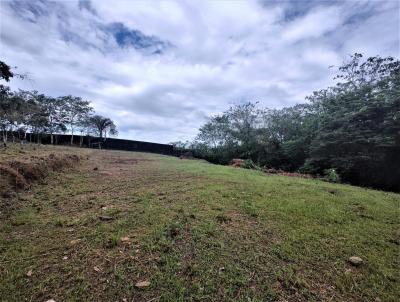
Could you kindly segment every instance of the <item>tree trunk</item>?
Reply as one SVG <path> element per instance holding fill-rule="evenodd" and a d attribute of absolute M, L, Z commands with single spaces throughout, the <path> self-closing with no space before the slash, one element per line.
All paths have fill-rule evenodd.
<path fill-rule="evenodd" d="M 3 143 L 6 148 L 7 144 L 7 133 L 5 128 L 3 128 L 2 135 L 3 133 L 2 137 L 3 135 Z"/>
<path fill-rule="evenodd" d="M 51 145 L 53 145 L 53 133 L 49 134 L 51 135 Z"/>
<path fill-rule="evenodd" d="M 12 142 L 15 143 L 15 137 L 13 127 L 14 129 L 13 125 L 11 125 L 10 130 L 12 138 Z"/>

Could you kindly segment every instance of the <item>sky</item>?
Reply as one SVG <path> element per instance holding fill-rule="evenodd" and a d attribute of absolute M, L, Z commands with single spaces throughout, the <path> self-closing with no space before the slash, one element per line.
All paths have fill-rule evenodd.
<path fill-rule="evenodd" d="M 357 52 L 369 56 L 379 55 L 399 57 L 400 1 L 366 1 L 267 1 L 255 0 L 207 1 L 203 0 L 159 1 L 123 1 L 119 0 L 65 1 L 30 0 L 26 1 L 0 1 L 0 60 L 17 67 L 16 72 L 29 74 L 29 80 L 13 79 L 10 83 L 11 88 L 33 90 L 53 96 L 74 95 L 91 101 L 96 112 L 115 120 L 121 138 L 167 143 L 194 139 L 199 127 L 211 116 L 226 110 L 233 105 L 253 101 L 263 107 L 280 108 L 304 102 L 307 95 L 333 84 L 334 66 L 339 66 L 351 54 Z"/>

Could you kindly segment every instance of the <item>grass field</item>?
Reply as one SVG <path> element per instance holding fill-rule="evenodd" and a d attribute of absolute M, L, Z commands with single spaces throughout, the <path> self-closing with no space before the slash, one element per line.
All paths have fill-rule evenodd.
<path fill-rule="evenodd" d="M 399 220 L 400 195 L 314 180 L 264 174 L 256 171 L 213 165 L 202 161 L 139 153 L 65 148 L 38 147 L 37 153 L 61 152 L 77 153 L 83 158 L 76 167 L 55 173 L 28 191 L 20 192 L 12 201 L 12 210 L 2 207 L 0 217 L 0 297 L 2 301 L 121 301 L 399 301 L 400 236 Z M 0 161 L 12 160 L 27 153 L 1 151 Z M 356 268 L 347 261 L 350 256 L 360 256 L 364 262 Z"/>

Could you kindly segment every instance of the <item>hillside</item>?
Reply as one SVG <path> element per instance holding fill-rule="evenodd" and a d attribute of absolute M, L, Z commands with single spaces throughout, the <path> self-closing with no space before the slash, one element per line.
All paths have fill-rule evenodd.
<path fill-rule="evenodd" d="M 23 157 L 68 154 L 78 155 L 81 160 L 74 165 L 55 171 L 31 184 L 29 190 L 20 189 L 16 195 L 2 197 L 0 220 L 0 296 L 2 301 L 135 301 L 393 301 L 399 296 L 399 221 L 400 195 L 346 185 L 331 184 L 317 180 L 263 174 L 257 171 L 214 165 L 198 160 L 183 160 L 173 157 L 141 153 L 41 146 L 36 149 L 19 151 L 17 146 L 2 152 L 0 158 L 1 163 L 16 161 Z M 363 262 L 359 267 L 348 263 L 351 256 L 361 257 Z"/>

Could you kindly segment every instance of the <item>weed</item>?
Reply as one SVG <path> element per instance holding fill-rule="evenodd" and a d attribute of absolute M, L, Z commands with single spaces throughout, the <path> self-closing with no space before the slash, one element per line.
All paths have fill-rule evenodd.
<path fill-rule="evenodd" d="M 119 242 L 119 236 L 114 234 L 112 235 L 107 237 L 104 241 L 103 246 L 106 248 L 111 249 L 117 246 Z"/>

